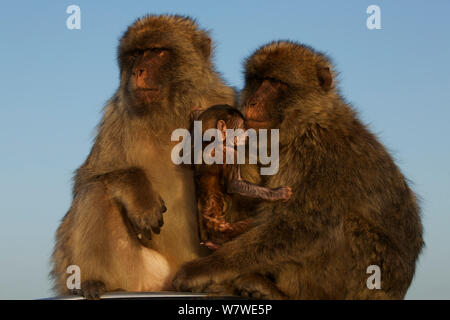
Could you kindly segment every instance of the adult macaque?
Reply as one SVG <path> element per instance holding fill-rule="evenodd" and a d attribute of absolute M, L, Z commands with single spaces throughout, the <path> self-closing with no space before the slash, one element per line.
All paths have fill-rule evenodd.
<path fill-rule="evenodd" d="M 130 26 L 121 39 L 118 51 L 118 59 L 120 70 L 120 86 L 105 108 L 95 141 L 89 156 L 75 174 L 72 205 L 62 221 L 56 233 L 56 242 L 52 258 L 53 268 L 51 275 L 55 281 L 55 290 L 60 294 L 72 293 L 66 286 L 66 267 L 77 264 L 81 270 L 81 289 L 77 292 L 88 298 L 99 298 L 103 292 L 118 289 L 132 291 L 157 291 L 170 289 L 173 275 L 182 263 L 200 256 L 202 252 L 198 237 L 193 174 L 192 170 L 173 164 L 170 157 L 172 145 L 170 138 L 172 131 L 177 128 L 188 128 L 191 109 L 222 103 L 234 104 L 234 91 L 225 85 L 213 67 L 211 57 L 211 40 L 206 32 L 199 29 L 194 21 L 187 17 L 164 15 L 160 16 L 150 15 L 137 20 Z"/>
<path fill-rule="evenodd" d="M 180 290 L 201 291 L 238 294 L 253 297 L 279 299 L 403 299 L 413 278 L 416 262 L 423 246 L 422 227 L 416 198 L 399 169 L 378 139 L 361 123 L 356 114 L 340 95 L 335 85 L 335 77 L 329 60 L 323 55 L 304 45 L 282 41 L 263 46 L 247 59 L 245 66 L 245 87 L 242 93 L 243 109 L 247 128 L 280 128 L 280 165 L 278 173 L 266 179 L 263 185 L 270 188 L 281 185 L 292 186 L 293 194 L 289 202 L 261 202 L 257 210 L 259 214 L 255 227 L 225 244 L 211 255 L 186 263 L 175 276 L 174 287 Z M 367 270 L 373 264 L 381 269 L 381 289 L 370 290 L 367 285 Z"/>
<path fill-rule="evenodd" d="M 237 194 L 247 197 L 271 201 L 287 201 L 293 193 L 289 187 L 269 188 L 256 185 L 242 179 L 240 172 L 240 166 L 237 162 L 237 154 L 236 147 L 245 144 L 246 136 L 243 116 L 239 110 L 227 105 L 218 105 L 210 108 L 200 114 L 197 120 L 202 122 L 202 137 L 206 130 L 217 129 L 220 135 L 223 153 L 222 155 L 223 163 L 219 164 L 205 164 L 195 165 L 195 175 L 200 231 L 200 239 L 204 245 L 215 251 L 222 244 L 243 233 L 251 227 L 253 219 L 250 218 L 231 223 L 226 220 L 224 212 L 224 194 Z M 234 130 L 235 135 L 227 140 L 227 129 Z M 227 163 L 227 155 L 231 155 L 234 164 Z M 205 145 L 200 151 L 204 153 Z M 213 148 L 211 153 L 216 152 Z"/>

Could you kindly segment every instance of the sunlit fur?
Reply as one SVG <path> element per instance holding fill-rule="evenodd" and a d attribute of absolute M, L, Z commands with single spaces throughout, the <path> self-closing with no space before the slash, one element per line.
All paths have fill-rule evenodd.
<path fill-rule="evenodd" d="M 90 279 L 104 282 L 106 291 L 121 289 L 135 291 L 156 291 L 170 289 L 171 277 L 180 264 L 201 255 L 198 236 L 193 176 L 192 170 L 173 164 L 170 156 L 172 145 L 170 134 L 174 128 L 188 128 L 190 109 L 206 108 L 217 103 L 234 104 L 234 91 L 225 84 L 213 68 L 210 39 L 207 32 L 201 30 L 193 20 L 187 17 L 165 15 L 161 16 L 149 15 L 137 20 L 123 35 L 118 50 L 118 58 L 121 76 L 120 87 L 106 105 L 91 152 L 74 176 L 73 203 L 56 232 L 56 241 L 52 259 L 53 267 L 51 276 L 55 283 L 55 291 L 63 295 L 69 292 L 66 286 L 66 268 L 73 263 L 81 268 L 82 283 Z M 163 96 L 160 102 L 149 104 L 147 112 L 136 113 L 127 100 L 127 86 L 131 73 L 133 51 L 159 46 L 167 47 L 172 53 L 168 72 L 163 77 Z M 164 201 L 167 208 L 160 234 L 153 234 L 150 242 L 140 242 L 129 226 L 129 217 L 149 229 L 146 221 L 157 224 L 163 207 L 160 198 Z M 127 211 L 122 202 L 123 199 L 132 210 Z"/>
<path fill-rule="evenodd" d="M 210 256 L 185 264 L 174 280 L 174 285 L 181 290 L 224 292 L 274 299 L 400 299 L 404 297 L 413 278 L 416 262 L 423 246 L 422 229 L 417 201 L 406 180 L 384 147 L 358 118 L 356 113 L 339 94 L 335 83 L 325 89 L 318 78 L 318 68 L 329 68 L 334 82 L 336 81 L 330 61 L 323 55 L 306 46 L 293 42 L 281 41 L 262 46 L 244 62 L 246 83 L 241 96 L 243 106 L 264 78 L 281 81 L 288 86 L 286 93 L 276 101 L 266 101 L 268 112 L 280 115 L 280 167 L 278 173 L 263 180 L 263 184 L 268 187 L 289 186 L 293 188 L 293 197 L 286 203 L 260 203 L 256 211 L 260 213 L 257 225 L 248 232 L 229 242 Z M 371 264 L 381 268 L 381 289 L 369 290 L 366 283 L 370 275 L 365 272 Z"/>

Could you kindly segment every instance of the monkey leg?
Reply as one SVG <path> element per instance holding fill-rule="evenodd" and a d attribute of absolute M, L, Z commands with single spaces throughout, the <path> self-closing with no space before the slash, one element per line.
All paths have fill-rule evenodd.
<path fill-rule="evenodd" d="M 205 243 L 209 241 L 222 231 L 228 229 L 229 224 L 225 219 L 223 210 L 224 208 L 224 196 L 218 175 L 215 175 L 208 173 L 198 174 L 196 178 L 196 185 L 198 197 L 199 216 L 200 236 L 200 240 Z"/>
<path fill-rule="evenodd" d="M 264 268 L 271 265 L 277 265 L 284 262 L 285 258 L 280 250 L 273 250 L 272 248 L 278 246 L 284 246 L 287 239 L 279 239 L 280 243 L 273 243 L 269 245 L 262 240 L 270 234 L 272 227 L 271 223 L 256 226 L 235 239 L 226 243 L 211 255 L 185 263 L 179 270 L 174 279 L 173 285 L 176 290 L 200 292 L 212 284 L 217 284 L 232 280 L 241 275 L 244 267 L 247 273 L 257 273 Z"/>
<path fill-rule="evenodd" d="M 87 298 L 96 299 L 105 291 L 111 291 L 121 288 L 130 291 L 159 291 L 170 287 L 169 279 L 172 272 L 166 258 L 154 250 L 142 246 L 133 232 L 131 224 L 122 207 L 112 200 L 103 183 L 99 182 L 94 182 L 86 185 L 76 196 L 70 209 L 57 232 L 57 242 L 53 256 L 54 267 L 52 274 L 56 279 L 56 288 L 60 294 L 69 294 L 66 283 L 67 276 L 66 272 L 68 265 L 76 265 L 80 268 L 81 286 L 79 293 Z"/>
<path fill-rule="evenodd" d="M 304 270 L 314 270 L 318 261 L 323 258 L 321 253 L 328 253 L 329 240 L 317 239 L 316 233 L 305 230 L 301 233 L 293 233 L 282 219 L 277 219 L 279 213 L 274 213 L 272 217 L 267 215 L 265 222 L 256 226 L 234 239 L 226 243 L 220 248 L 209 256 L 200 258 L 186 263 L 179 269 L 173 281 L 173 285 L 176 290 L 201 292 L 213 284 L 231 283 L 235 280 L 237 293 L 279 299 L 284 298 L 283 293 L 289 298 L 301 298 L 302 274 L 306 277 L 311 273 Z M 265 272 L 277 274 L 273 286 L 270 281 L 253 274 L 266 274 Z M 315 277 L 314 282 L 310 282 L 312 286 L 317 287 L 317 291 L 321 290 L 322 283 L 320 277 Z M 249 286 L 247 292 L 238 293 L 247 286 Z M 244 278 L 237 278 L 244 273 L 249 274 Z M 273 235 L 273 230 L 278 230 L 277 236 Z M 308 266 L 304 265 L 303 260 L 308 260 Z M 282 277 L 282 283 L 280 283 L 280 273 Z M 298 239 L 306 240 L 301 243 Z"/>
<path fill-rule="evenodd" d="M 409 266 L 414 265 L 414 261 L 408 261 L 406 252 L 411 249 L 413 245 L 408 246 L 401 251 L 393 239 L 382 234 L 379 229 L 375 228 L 364 219 L 354 217 L 347 220 L 347 225 L 350 242 L 350 251 L 355 258 L 347 286 L 349 288 L 346 299 L 403 299 L 413 278 L 414 269 Z M 378 266 L 378 275 L 379 287 L 374 289 L 368 289 L 367 279 L 372 275 L 367 270 L 370 265 Z"/>

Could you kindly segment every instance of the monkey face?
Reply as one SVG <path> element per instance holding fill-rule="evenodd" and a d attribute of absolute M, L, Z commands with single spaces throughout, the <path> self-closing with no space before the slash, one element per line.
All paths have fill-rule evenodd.
<path fill-rule="evenodd" d="M 243 100 L 243 112 L 246 119 L 246 127 L 255 129 L 264 128 L 280 128 L 283 122 L 291 117 L 314 112 L 315 104 L 321 105 L 322 98 L 326 98 L 332 87 L 332 75 L 329 61 L 322 55 L 305 46 L 292 42 L 280 41 L 263 46 L 247 59 L 245 67 L 246 84 L 242 94 Z"/>
<path fill-rule="evenodd" d="M 281 121 L 281 119 L 276 109 L 277 103 L 282 98 L 288 87 L 286 84 L 278 80 L 269 78 L 267 79 L 255 80 L 253 84 L 253 90 L 244 104 L 243 112 L 246 120 L 244 125 L 248 128 L 260 129 L 264 128 L 268 129 L 278 127 Z"/>
<path fill-rule="evenodd" d="M 171 56 L 170 50 L 166 48 L 149 48 L 151 49 L 137 50 L 131 53 L 130 74 L 127 86 L 127 91 L 134 105 L 147 105 L 153 102 L 161 102 L 163 95 L 163 91 L 167 86 L 164 75 L 167 71 L 170 62 Z"/>
<path fill-rule="evenodd" d="M 136 21 L 125 33 L 121 39 L 118 51 L 118 60 L 121 73 L 120 93 L 125 97 L 126 107 L 138 112 L 150 112 L 155 115 L 162 112 L 167 112 L 167 107 L 181 109 L 178 114 L 183 114 L 188 111 L 186 106 L 192 103 L 198 103 L 197 98 L 201 93 L 195 91 L 207 83 L 209 78 L 203 76 L 210 66 L 210 59 L 211 41 L 206 32 L 199 30 L 194 21 L 180 16 L 157 16 L 149 15 Z M 177 103 L 181 98 L 184 103 Z"/>

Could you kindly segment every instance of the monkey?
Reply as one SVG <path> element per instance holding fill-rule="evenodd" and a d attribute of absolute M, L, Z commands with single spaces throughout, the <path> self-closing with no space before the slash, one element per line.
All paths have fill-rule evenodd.
<path fill-rule="evenodd" d="M 136 291 L 153 291 L 170 290 L 172 277 L 181 264 L 208 253 L 199 243 L 194 188 L 193 170 L 175 165 L 171 160 L 171 132 L 177 128 L 189 128 L 191 109 L 223 103 L 234 105 L 236 98 L 234 90 L 228 86 L 216 71 L 212 61 L 212 42 L 208 33 L 200 28 L 192 18 L 178 15 L 148 15 L 136 20 L 122 35 L 118 48 L 118 63 L 120 71 L 120 85 L 113 97 L 106 104 L 94 143 L 86 160 L 76 172 L 74 178 L 72 205 L 62 220 L 56 232 L 52 262 L 53 266 L 50 274 L 55 284 L 54 289 L 58 294 L 65 295 L 73 293 L 80 294 L 89 299 L 97 299 L 105 292 L 117 290 Z M 81 272 L 81 289 L 69 290 L 66 285 L 66 268 L 71 265 L 77 265 Z"/>
<path fill-rule="evenodd" d="M 288 202 L 259 202 L 257 209 L 259 213 L 254 227 L 228 242 L 210 255 L 185 263 L 175 276 L 173 283 L 176 290 L 235 294 L 246 297 L 270 299 L 403 299 L 413 278 L 416 262 L 424 245 L 420 209 L 416 195 L 386 149 L 374 134 L 360 121 L 356 112 L 344 99 L 337 88 L 334 67 L 327 56 L 306 45 L 291 41 L 276 41 L 261 47 L 245 60 L 245 85 L 241 93 L 239 105 L 246 119 L 245 126 L 249 128 L 279 128 L 279 172 L 264 179 L 264 186 L 290 185 L 294 193 Z M 369 290 L 368 267 L 374 265 L 380 268 L 380 289 Z"/>
<path fill-rule="evenodd" d="M 251 227 L 253 219 L 249 218 L 232 223 L 226 221 L 224 213 L 224 194 L 237 194 L 246 197 L 275 201 L 279 200 L 288 201 L 293 192 L 290 187 L 280 187 L 272 189 L 255 185 L 241 178 L 240 167 L 237 161 L 237 152 L 235 147 L 245 144 L 246 135 L 243 114 L 237 109 L 228 105 L 217 105 L 207 109 L 195 118 L 202 123 L 202 137 L 206 130 L 215 129 L 220 132 L 223 154 L 223 164 L 209 164 L 203 163 L 195 166 L 195 179 L 197 198 L 200 238 L 202 244 L 215 251 L 220 245 L 246 231 Z M 233 129 L 236 134 L 227 141 L 227 129 Z M 226 162 L 228 152 L 234 160 L 232 164 Z M 203 154 L 205 146 L 199 151 Z"/>

